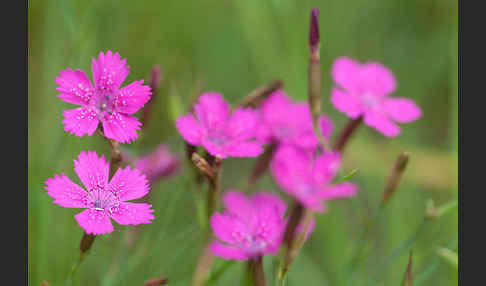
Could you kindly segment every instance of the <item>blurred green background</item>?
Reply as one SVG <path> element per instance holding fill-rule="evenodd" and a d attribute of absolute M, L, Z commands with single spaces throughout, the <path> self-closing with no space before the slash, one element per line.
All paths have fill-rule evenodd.
<path fill-rule="evenodd" d="M 235 103 L 253 89 L 274 79 L 283 79 L 287 93 L 297 100 L 306 100 L 309 13 L 312 7 L 320 7 L 321 53 L 323 76 L 323 110 L 333 118 L 339 131 L 348 119 L 333 108 L 328 100 L 332 82 L 329 75 L 331 63 L 337 56 L 348 56 L 364 61 L 373 60 L 380 61 L 395 73 L 398 83 L 395 95 L 413 98 L 423 110 L 424 116 L 414 123 L 403 125 L 403 132 L 395 139 L 389 139 L 362 125 L 346 149 L 343 174 L 358 168 L 357 174 L 351 179 L 361 186 L 360 194 L 351 200 L 331 203 L 328 213 L 317 215 L 317 227 L 290 270 L 288 285 L 399 285 L 408 262 L 408 249 L 413 248 L 413 271 L 416 285 L 457 285 L 457 267 L 438 253 L 437 246 L 457 251 L 458 209 L 422 226 L 426 200 L 431 199 L 438 205 L 457 200 L 458 111 L 458 58 L 457 1 L 449 0 L 370 1 L 364 0 L 343 1 L 233 0 L 94 1 L 28 0 L 28 279 L 30 285 L 39 285 L 45 279 L 55 286 L 63 284 L 77 253 L 82 231 L 72 216 L 80 211 L 55 206 L 43 189 L 45 179 L 63 171 L 75 182 L 79 182 L 73 170 L 73 161 L 82 150 L 96 150 L 109 156 L 109 147 L 100 136 L 78 138 L 63 131 L 62 110 L 74 107 L 57 98 L 55 79 L 59 71 L 68 67 L 84 69 L 91 78 L 91 58 L 106 50 L 118 51 L 128 62 L 131 72 L 124 84 L 142 78 L 147 80 L 152 65 L 161 65 L 163 77 L 160 95 L 154 103 L 155 113 L 144 134 L 144 140 L 122 146 L 136 153 L 166 141 L 183 158 L 184 144 L 174 127 L 173 118 L 189 106 L 192 94 L 198 90 L 222 92 L 229 102 Z M 170 285 L 189 285 L 203 237 L 196 218 L 193 187 L 185 164 L 179 175 L 151 186 L 156 218 L 153 223 L 141 227 L 141 234 L 133 245 L 127 246 L 132 228 L 117 226 L 112 234 L 97 238 L 91 252 L 78 271 L 73 285 L 140 285 L 151 277 L 169 276 Z M 364 222 L 375 213 L 391 167 L 401 150 L 411 152 L 411 160 L 399 188 L 365 242 L 368 255 L 360 263 L 351 280 L 347 268 L 351 254 L 362 241 L 360 237 Z M 238 187 L 251 170 L 254 159 L 231 159 L 224 162 L 223 189 Z M 234 263 L 217 281 L 216 285 L 232 285 L 242 277 L 245 263 Z M 270 176 L 266 174 L 254 189 L 278 190 Z M 418 228 L 417 240 L 400 251 L 395 252 L 406 240 L 414 237 Z M 268 282 L 271 282 L 271 256 L 265 258 Z M 224 265 L 224 260 L 216 259 L 214 270 Z"/>

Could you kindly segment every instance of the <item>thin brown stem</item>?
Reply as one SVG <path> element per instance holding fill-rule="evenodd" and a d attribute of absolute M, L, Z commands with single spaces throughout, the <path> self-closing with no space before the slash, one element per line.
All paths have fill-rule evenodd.
<path fill-rule="evenodd" d="M 219 202 L 219 197 L 221 192 L 220 187 L 221 181 L 222 163 L 222 159 L 219 157 L 215 157 L 214 161 L 212 165 L 212 168 L 214 172 L 214 177 L 211 181 L 209 179 L 210 187 L 208 194 L 208 203 L 207 201 L 208 209 L 207 207 L 208 215 L 208 220 L 209 220 L 212 214 L 217 210 Z"/>
<path fill-rule="evenodd" d="M 258 256 L 258 257 L 250 259 L 248 262 L 249 273 L 252 285 L 257 286 L 265 286 L 265 278 L 263 266 L 263 261 L 262 256 Z"/>
<path fill-rule="evenodd" d="M 294 205 L 290 215 L 289 222 L 288 222 L 284 233 L 283 240 L 284 243 L 288 249 L 290 248 L 294 240 L 295 236 L 295 230 L 300 222 L 304 213 L 304 209 L 303 205 L 296 201 L 294 201 Z"/>
<path fill-rule="evenodd" d="M 252 91 L 246 96 L 237 104 L 234 106 L 239 107 L 251 107 L 256 108 L 260 106 L 266 98 L 267 98 L 275 91 L 283 88 L 283 82 L 280 80 L 275 80 L 256 89 Z"/>
<path fill-rule="evenodd" d="M 362 117 L 358 117 L 357 119 L 351 119 L 340 134 L 335 144 L 333 149 L 338 151 L 343 152 L 344 148 L 351 137 L 357 128 L 361 123 L 362 121 Z"/>
<path fill-rule="evenodd" d="M 110 169 L 109 178 L 111 179 L 117 170 L 121 167 L 122 161 L 122 154 L 119 142 L 111 139 L 108 139 L 109 143 L 112 153 L 112 155 L 110 163 Z"/>
<path fill-rule="evenodd" d="M 265 172 L 268 168 L 275 152 L 278 146 L 278 144 L 276 143 L 272 143 L 267 147 L 262 155 L 258 157 L 251 174 L 248 180 L 247 187 L 249 188 L 253 186 L 257 181 Z"/>

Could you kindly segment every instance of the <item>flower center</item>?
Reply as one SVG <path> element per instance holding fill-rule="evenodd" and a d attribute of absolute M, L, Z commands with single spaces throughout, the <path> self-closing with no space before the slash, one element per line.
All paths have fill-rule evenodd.
<path fill-rule="evenodd" d="M 264 248 L 265 248 L 267 244 L 266 241 L 259 235 L 254 234 L 250 235 L 245 235 L 242 239 L 241 244 L 249 253 L 254 254 L 259 252 Z"/>
<path fill-rule="evenodd" d="M 110 211 L 112 207 L 115 207 L 119 205 L 119 200 L 113 192 L 99 188 L 98 188 L 89 192 L 89 193 L 91 200 L 90 205 L 89 203 L 89 208 L 97 210 Z"/>
<path fill-rule="evenodd" d="M 362 102 L 366 108 L 371 109 L 375 107 L 376 107 L 378 101 L 376 96 L 372 93 L 368 92 L 365 92 L 361 97 Z"/>
<path fill-rule="evenodd" d="M 216 130 L 212 132 L 211 131 L 208 137 L 209 139 L 213 144 L 221 146 L 226 144 L 226 143 L 230 141 L 230 139 L 228 135 L 222 130 Z"/>
<path fill-rule="evenodd" d="M 293 129 L 286 124 L 279 124 L 274 130 L 276 137 L 277 137 L 282 140 L 283 139 L 289 138 L 291 137 L 293 133 Z"/>
<path fill-rule="evenodd" d="M 96 109 L 97 110 L 98 116 L 102 116 L 105 112 L 107 112 L 111 114 L 113 111 L 112 105 L 110 101 L 110 95 L 111 94 L 101 93 L 96 96 L 93 96 L 90 101 L 90 105 Z"/>

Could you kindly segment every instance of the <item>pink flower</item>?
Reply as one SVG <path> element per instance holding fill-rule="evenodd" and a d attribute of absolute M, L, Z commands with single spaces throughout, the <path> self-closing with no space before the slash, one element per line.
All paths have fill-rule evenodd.
<path fill-rule="evenodd" d="M 286 219 L 283 218 L 286 208 L 285 202 L 279 197 L 270 193 L 264 192 L 259 192 L 252 195 L 248 199 L 242 192 L 229 190 L 222 199 L 226 209 L 225 214 L 215 213 L 211 216 L 210 224 L 217 239 L 210 246 L 210 250 L 214 255 L 228 259 L 245 260 L 268 254 L 276 254 L 281 244 L 286 223 Z"/>
<path fill-rule="evenodd" d="M 178 158 L 172 153 L 171 153 L 167 144 L 162 143 L 152 152 L 144 156 L 137 158 L 134 163 L 135 168 L 139 170 L 147 176 L 148 181 L 153 183 L 158 180 L 169 176 L 173 174 L 179 167 L 180 162 Z"/>
<path fill-rule="evenodd" d="M 336 152 L 327 152 L 320 155 L 313 159 L 312 154 L 296 148 L 290 145 L 283 145 L 278 148 L 270 166 L 272 175 L 279 186 L 286 192 L 291 195 L 306 207 L 320 212 L 324 211 L 324 201 L 333 199 L 348 198 L 354 196 L 358 189 L 354 184 L 347 182 L 332 185 L 331 182 L 336 175 L 340 165 L 340 155 Z"/>
<path fill-rule="evenodd" d="M 94 82 L 94 87 L 84 71 L 78 69 L 74 71 L 68 68 L 60 72 L 56 80 L 58 86 L 56 90 L 61 93 L 57 96 L 66 102 L 79 105 L 79 108 L 65 110 L 63 114 L 65 118 L 62 122 L 65 127 L 65 131 L 80 137 L 86 134 L 91 136 L 101 120 L 105 136 L 122 143 L 129 142 L 137 137 L 137 132 L 140 128 L 141 123 L 131 115 L 137 112 L 150 98 L 151 92 L 149 86 L 143 85 L 143 80 L 136 81 L 120 89 L 122 83 L 130 72 L 125 59 L 121 59 L 119 54 L 107 50 L 106 54 L 99 53 L 98 59 L 92 59 L 92 71 Z"/>
<path fill-rule="evenodd" d="M 293 103 L 291 99 L 281 90 L 277 90 L 264 102 L 260 109 L 261 119 L 261 123 L 257 129 L 257 138 L 262 142 L 267 143 L 274 142 L 290 144 L 306 149 L 314 149 L 319 143 L 318 139 L 314 132 L 312 117 L 308 102 L 303 102 Z M 322 134 L 325 140 L 329 138 L 334 128 L 333 122 L 326 115 L 321 115 L 319 119 Z"/>
<path fill-rule="evenodd" d="M 420 108 L 410 99 L 398 97 L 393 98 L 387 97 L 396 89 L 396 82 L 392 73 L 389 69 L 378 63 L 374 62 L 369 62 L 362 64 L 346 57 L 340 57 L 333 63 L 331 74 L 333 79 L 340 87 L 333 87 L 331 93 L 331 101 L 337 110 L 345 114 L 349 117 L 355 119 L 362 116 L 365 124 L 376 129 L 387 137 L 393 137 L 398 135 L 402 129 L 393 122 L 404 123 L 411 122 L 421 117 L 422 113 Z"/>
<path fill-rule="evenodd" d="M 145 176 L 135 169 L 131 170 L 128 166 L 124 169 L 118 169 L 109 183 L 108 181 L 109 171 L 109 163 L 105 161 L 104 156 L 98 157 L 95 151 L 82 152 L 78 155 L 78 161 L 74 160 L 74 169 L 87 191 L 74 183 L 63 173 L 59 176 L 57 174 L 47 180 L 46 185 L 47 194 L 53 198 L 55 203 L 63 207 L 72 208 L 87 208 L 75 216 L 76 222 L 87 232 L 95 235 L 113 232 L 113 226 L 110 217 L 118 223 L 124 225 L 135 225 L 143 223 L 150 223 L 153 218 L 151 205 L 142 203 L 133 203 L 125 201 L 141 198 L 146 195 L 150 189 Z"/>
<path fill-rule="evenodd" d="M 176 128 L 188 144 L 203 146 L 211 155 L 223 158 L 230 157 L 255 157 L 262 153 L 263 149 L 260 143 L 252 139 L 258 122 L 258 113 L 250 108 L 238 108 L 230 114 L 230 105 L 223 98 L 221 94 L 209 92 L 200 96 L 197 104 L 193 107 L 197 120 L 192 113 L 179 117 L 176 121 Z"/>

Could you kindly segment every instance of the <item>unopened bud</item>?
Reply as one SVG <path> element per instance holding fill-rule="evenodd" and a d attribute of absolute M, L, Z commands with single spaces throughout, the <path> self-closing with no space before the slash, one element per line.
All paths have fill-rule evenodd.
<path fill-rule="evenodd" d="M 396 191 L 397 189 L 398 183 L 399 183 L 404 171 L 405 171 L 407 165 L 410 157 L 408 152 L 402 152 L 398 157 L 392 169 L 386 186 L 383 195 L 382 203 L 384 204 L 388 202 L 388 201 Z"/>
<path fill-rule="evenodd" d="M 269 166 L 278 145 L 276 143 L 272 143 L 271 145 L 267 147 L 262 155 L 258 157 L 248 181 L 248 186 L 250 186 L 254 185 L 257 180 L 266 172 Z"/>
<path fill-rule="evenodd" d="M 194 152 L 193 154 L 192 152 L 191 159 L 192 161 L 199 171 L 205 175 L 207 177 L 212 180 L 214 179 L 214 173 L 213 169 L 205 159 L 203 158 L 198 154 Z"/>
<path fill-rule="evenodd" d="M 309 33 L 309 46 L 311 54 L 311 58 L 315 56 L 319 57 L 319 44 L 320 40 L 319 29 L 318 14 L 319 16 L 319 8 L 313 8 L 311 12 L 310 26 Z"/>

